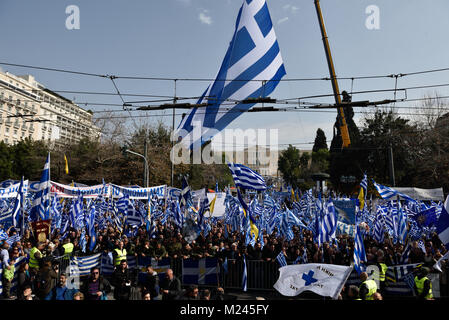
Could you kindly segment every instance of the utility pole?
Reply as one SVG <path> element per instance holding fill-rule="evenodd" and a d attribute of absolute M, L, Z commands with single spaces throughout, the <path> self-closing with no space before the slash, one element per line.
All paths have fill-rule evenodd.
<path fill-rule="evenodd" d="M 335 102 L 338 108 L 339 116 L 338 115 L 341 136 L 343 141 L 343 148 L 349 147 L 351 142 L 350 141 L 349 133 L 346 121 L 343 107 L 341 107 L 341 100 L 338 83 L 336 76 L 328 38 L 321 9 L 319 0 L 315 0 L 315 6 L 317 13 L 318 18 L 323 42 L 327 60 L 330 75 L 334 94 Z"/>
<path fill-rule="evenodd" d="M 172 152 L 174 148 L 174 139 L 175 121 L 175 107 L 173 107 L 172 120 Z M 171 185 L 173 188 L 174 182 L 174 158 L 172 158 L 171 161 Z M 176 95 L 176 91 L 177 79 L 175 79 L 174 82 L 174 93 L 173 104 L 176 104 L 177 99 Z"/>
<path fill-rule="evenodd" d="M 145 164 L 144 173 L 144 187 L 148 188 L 149 186 L 149 169 L 147 161 Z M 148 141 L 147 137 L 145 137 L 144 144 L 144 155 L 145 159 L 149 159 L 147 158 L 148 150 Z"/>
<path fill-rule="evenodd" d="M 390 141 L 388 151 L 389 166 L 390 182 L 390 183 L 392 187 L 395 187 L 395 175 L 394 168 L 393 151 L 392 144 Z"/>

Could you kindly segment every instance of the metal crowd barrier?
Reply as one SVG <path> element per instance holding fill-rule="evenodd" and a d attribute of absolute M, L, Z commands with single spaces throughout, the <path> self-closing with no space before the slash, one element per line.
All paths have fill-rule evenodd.
<path fill-rule="evenodd" d="M 270 262 L 259 260 L 246 260 L 247 274 L 247 288 L 255 290 L 274 290 L 273 287 L 279 276 L 279 266 L 277 262 Z M 220 277 L 222 285 L 226 288 L 237 289 L 242 289 L 242 280 L 244 264 L 242 260 L 228 259 L 228 273 L 224 272 L 223 266 L 220 269 Z"/>
<path fill-rule="evenodd" d="M 276 261 L 250 260 L 246 260 L 247 272 L 247 290 L 264 290 L 275 291 L 273 286 L 279 277 L 279 265 Z M 243 267 L 244 267 L 243 260 L 239 259 L 228 259 L 228 265 L 226 273 L 222 264 L 219 264 L 218 285 L 226 289 L 241 289 L 242 285 Z M 443 297 L 449 297 L 449 264 L 444 264 L 442 268 L 443 273 L 434 273 L 437 281 L 437 287 L 434 288 L 438 296 Z M 175 276 L 182 280 L 182 273 L 183 261 L 180 257 L 176 259 L 170 258 L 170 267 L 173 271 Z M 67 273 L 66 268 L 70 266 L 70 256 L 62 256 L 54 259 L 60 264 L 59 273 Z M 348 283 L 355 284 L 352 280 L 348 279 Z M 210 287 L 206 285 L 198 285 L 202 287 Z M 352 278 L 356 276 L 351 274 Z"/>

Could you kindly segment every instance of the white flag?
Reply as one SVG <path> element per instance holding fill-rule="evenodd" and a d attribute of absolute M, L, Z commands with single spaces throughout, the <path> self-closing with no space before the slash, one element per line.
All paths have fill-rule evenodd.
<path fill-rule="evenodd" d="M 327 264 L 314 263 L 310 264 L 301 264 L 284 266 L 279 269 L 280 273 L 279 279 L 277 281 L 274 285 L 275 289 L 285 296 L 296 296 L 305 291 L 311 291 L 319 295 L 332 297 L 333 299 L 337 299 L 343 287 L 353 268 L 353 266 L 346 266 Z"/>

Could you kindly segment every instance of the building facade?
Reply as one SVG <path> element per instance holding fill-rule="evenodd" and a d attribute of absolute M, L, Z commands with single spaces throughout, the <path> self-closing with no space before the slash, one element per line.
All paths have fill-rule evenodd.
<path fill-rule="evenodd" d="M 17 76 L 7 72 L 0 72 L 0 140 L 8 144 L 14 144 L 22 139 L 29 138 L 33 140 L 43 140 L 55 147 L 78 142 L 83 138 L 100 139 L 100 130 L 92 122 L 92 114 L 69 100 L 46 88 L 42 84 L 38 83 L 32 75 Z"/>

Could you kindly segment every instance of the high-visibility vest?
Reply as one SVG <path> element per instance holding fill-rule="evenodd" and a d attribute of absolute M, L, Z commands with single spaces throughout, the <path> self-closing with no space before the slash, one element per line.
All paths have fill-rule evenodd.
<path fill-rule="evenodd" d="M 366 300 L 373 300 L 373 295 L 377 290 L 377 285 L 375 281 L 373 280 L 367 280 L 363 282 L 362 285 L 365 284 L 368 290 L 368 292 L 366 295 Z"/>
<path fill-rule="evenodd" d="M 36 257 L 35 259 L 35 253 L 37 253 L 37 252 L 41 254 L 37 247 L 33 247 L 30 251 L 29 256 L 30 256 L 29 261 L 29 266 L 30 268 L 34 268 L 38 269 L 39 267 L 39 261 Z"/>
<path fill-rule="evenodd" d="M 114 250 L 116 254 L 114 262 L 114 265 L 119 265 L 122 260 L 126 260 L 126 256 L 127 254 L 126 249 L 122 248 L 124 249 L 121 250 L 117 248 Z"/>
<path fill-rule="evenodd" d="M 379 281 L 384 282 L 386 278 L 386 272 L 388 268 L 388 266 L 387 265 L 383 263 L 379 263 L 380 267 L 379 274 Z"/>
<path fill-rule="evenodd" d="M 416 286 L 418 295 L 419 295 L 423 292 L 424 288 L 424 283 L 426 280 L 430 280 L 426 277 L 424 277 L 420 279 L 416 276 L 414 279 Z M 432 284 L 430 281 L 430 286 L 428 294 L 423 298 L 427 299 L 431 299 L 433 298 L 432 289 Z"/>
<path fill-rule="evenodd" d="M 72 243 L 67 243 L 62 246 L 64 249 L 64 255 L 69 255 L 73 252 L 74 246 Z"/>

